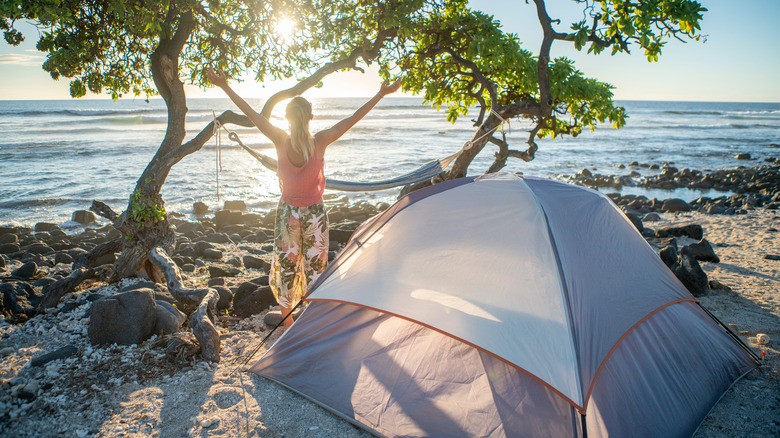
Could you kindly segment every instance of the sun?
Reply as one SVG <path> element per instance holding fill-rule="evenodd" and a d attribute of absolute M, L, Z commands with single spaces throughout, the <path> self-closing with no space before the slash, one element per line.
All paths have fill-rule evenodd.
<path fill-rule="evenodd" d="M 275 32 L 281 40 L 286 41 L 290 39 L 294 34 L 296 32 L 298 23 L 294 20 L 286 17 L 281 18 L 277 19 L 275 27 Z"/>

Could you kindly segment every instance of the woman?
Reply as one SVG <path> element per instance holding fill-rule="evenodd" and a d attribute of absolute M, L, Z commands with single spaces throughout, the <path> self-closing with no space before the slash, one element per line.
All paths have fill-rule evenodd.
<path fill-rule="evenodd" d="M 282 193 L 276 213 L 273 262 L 269 276 L 272 290 L 280 306 L 286 329 L 293 323 L 292 318 L 285 318 L 307 292 L 308 288 L 325 268 L 328 262 L 328 220 L 322 198 L 325 186 L 324 167 L 324 155 L 327 147 L 338 139 L 360 120 L 386 95 L 397 91 L 401 80 L 389 85 L 385 81 L 377 94 L 350 116 L 331 127 L 311 135 L 309 129 L 309 122 L 313 119 L 312 106 L 307 100 L 300 96 L 293 98 L 287 106 L 286 113 L 290 128 L 290 134 L 274 126 L 265 117 L 258 113 L 229 87 L 225 73 L 221 69 L 218 74 L 209 68 L 208 77 L 210 82 L 223 89 L 230 98 L 261 132 L 273 142 L 278 156 L 278 175 Z"/>

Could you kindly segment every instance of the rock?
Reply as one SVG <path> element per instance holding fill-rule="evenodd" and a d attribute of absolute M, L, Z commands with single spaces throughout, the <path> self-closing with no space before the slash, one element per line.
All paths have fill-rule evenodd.
<path fill-rule="evenodd" d="M 722 290 L 728 292 L 732 292 L 732 289 L 728 286 L 724 284 L 717 280 L 710 280 L 709 283 L 709 288 L 712 290 Z"/>
<path fill-rule="evenodd" d="M 73 345 L 68 345 L 52 352 L 43 354 L 35 357 L 30 361 L 30 366 L 35 367 L 42 366 L 50 362 L 55 360 L 62 359 L 72 356 L 78 353 L 78 348 Z"/>
<path fill-rule="evenodd" d="M 330 241 L 335 241 L 341 244 L 346 244 L 354 232 L 354 229 L 337 229 L 331 228 L 329 231 L 329 237 Z"/>
<path fill-rule="evenodd" d="M 234 277 L 240 274 L 240 270 L 234 267 L 226 265 L 209 265 L 208 270 L 211 278 L 222 277 Z"/>
<path fill-rule="evenodd" d="M 695 296 L 702 296 L 707 294 L 708 288 L 708 281 L 707 276 L 701 268 L 693 252 L 690 247 L 686 246 L 680 250 L 678 259 L 671 269 L 676 276 L 691 293 Z"/>
<path fill-rule="evenodd" d="M 37 273 L 38 268 L 36 262 L 28 262 L 11 272 L 11 275 L 18 278 L 27 279 L 33 278 Z"/>
<path fill-rule="evenodd" d="M 740 153 L 736 155 L 736 159 L 741 160 L 751 160 L 752 158 L 750 154 L 748 153 Z"/>
<path fill-rule="evenodd" d="M 250 255 L 243 256 L 243 264 L 246 268 L 253 269 L 261 269 L 265 271 L 265 272 L 269 272 L 270 268 L 270 264 L 264 260 L 262 258 Z"/>
<path fill-rule="evenodd" d="M 780 260 L 780 255 L 779 255 L 768 254 L 764 256 L 765 261 L 766 260 L 772 260 L 776 261 Z"/>
<path fill-rule="evenodd" d="M 208 236 L 205 240 L 205 241 L 215 243 L 233 243 L 227 234 L 223 233 L 215 233 Z"/>
<path fill-rule="evenodd" d="M 648 213 L 642 218 L 643 222 L 659 222 L 661 219 L 660 215 L 656 213 Z"/>
<path fill-rule="evenodd" d="M 668 199 L 664 201 L 661 207 L 663 211 L 668 212 L 687 212 L 693 210 L 688 203 L 681 199 Z"/>
<path fill-rule="evenodd" d="M 591 178 L 593 177 L 592 172 L 585 168 L 582 169 L 582 170 L 578 172 L 578 175 L 580 175 L 586 178 Z"/>
<path fill-rule="evenodd" d="M 49 254 L 54 252 L 53 248 L 43 243 L 34 243 L 29 245 L 28 245 L 22 249 L 25 253 L 40 255 Z"/>
<path fill-rule="evenodd" d="M 95 302 L 92 307 L 88 331 L 89 338 L 92 344 L 108 344 L 115 343 L 125 345 L 138 344 L 146 340 L 153 334 L 157 317 L 156 305 L 152 289 L 137 289 L 111 296 Z"/>
<path fill-rule="evenodd" d="M 1 256 L 0 257 L 0 269 L 5 269 L 6 265 L 6 262 L 5 257 Z"/>
<path fill-rule="evenodd" d="M 31 317 L 35 315 L 37 307 L 42 299 L 42 295 L 38 294 L 33 287 L 29 283 L 21 281 L 14 281 L 16 282 L 0 283 L 0 292 L 3 298 L 3 308 L 8 312 L 16 316 L 17 321 L 22 322 L 27 318 L 19 318 L 20 316 Z"/>
<path fill-rule="evenodd" d="M 18 244 L 14 243 L 10 243 L 6 244 L 1 244 L 0 247 L 0 254 L 9 254 L 16 253 L 20 251 L 20 247 Z"/>
<path fill-rule="evenodd" d="M 666 266 L 670 268 L 677 262 L 678 257 L 677 248 L 673 246 L 668 246 L 659 251 L 659 256 Z"/>
<path fill-rule="evenodd" d="M 237 268 L 241 268 L 244 267 L 241 258 L 240 258 L 236 256 L 230 258 L 225 262 L 229 265 L 233 266 Z"/>
<path fill-rule="evenodd" d="M 202 202 L 198 201 L 193 204 L 193 213 L 196 215 L 203 215 L 209 212 L 209 208 L 208 205 Z"/>
<path fill-rule="evenodd" d="M 263 321 L 268 329 L 273 329 L 281 325 L 283 320 L 282 315 L 280 311 L 270 311 L 264 316 Z M 300 315 L 303 309 L 299 308 L 291 314 L 293 321 L 296 321 Z"/>
<path fill-rule="evenodd" d="M 629 212 L 624 212 L 625 215 L 631 222 L 640 233 L 643 231 L 644 227 L 641 220 L 636 214 Z"/>
<path fill-rule="evenodd" d="M 766 334 L 762 333 L 758 333 L 756 336 L 756 343 L 760 345 L 768 345 L 770 342 L 770 337 Z"/>
<path fill-rule="evenodd" d="M 242 200 L 227 200 L 229 201 L 225 201 L 223 210 L 245 211 L 246 211 L 247 207 L 244 201 Z"/>
<path fill-rule="evenodd" d="M 54 259 L 55 264 L 72 264 L 73 262 L 73 258 L 70 254 L 63 252 L 57 252 Z"/>
<path fill-rule="evenodd" d="M 220 210 L 215 212 L 214 221 L 217 228 L 221 228 L 227 225 L 231 225 L 242 224 L 243 222 L 242 211 Z"/>
<path fill-rule="evenodd" d="M 34 231 L 37 232 L 51 232 L 51 231 L 60 229 L 60 227 L 56 224 L 43 222 L 39 222 L 34 225 Z"/>
<path fill-rule="evenodd" d="M 216 307 L 219 310 L 228 309 L 232 306 L 234 295 L 232 291 L 226 287 L 222 286 L 211 286 L 218 292 L 219 298 Z"/>
<path fill-rule="evenodd" d="M 656 230 L 656 237 L 683 236 L 689 237 L 696 240 L 701 240 L 703 237 L 703 230 L 701 225 L 695 224 L 679 227 L 673 227 L 662 229 Z"/>
<path fill-rule="evenodd" d="M 80 224 L 84 225 L 89 224 L 95 222 L 98 218 L 96 214 L 91 211 L 85 210 L 76 210 L 72 215 L 71 220 Z"/>
<path fill-rule="evenodd" d="M 185 321 L 187 316 L 170 303 L 160 300 L 156 300 L 156 320 L 154 329 L 154 333 L 168 334 L 177 332 Z"/>
<path fill-rule="evenodd" d="M 18 243 L 18 236 L 14 234 L 2 234 L 4 235 L 0 235 L 0 244 Z"/>
<path fill-rule="evenodd" d="M 205 259 L 212 260 L 221 260 L 223 256 L 223 252 L 217 249 L 213 248 L 205 248 L 202 253 L 202 257 Z"/>
<path fill-rule="evenodd" d="M 227 283 L 225 279 L 220 277 L 215 277 L 217 278 L 211 278 L 207 281 L 207 285 L 210 287 L 219 286 L 223 286 Z"/>
<path fill-rule="evenodd" d="M 269 286 L 258 286 L 250 282 L 241 284 L 233 299 L 233 308 L 236 315 L 243 318 L 260 313 L 273 305 L 278 304 Z"/>
<path fill-rule="evenodd" d="M 120 292 L 126 292 L 136 290 L 143 290 L 148 289 L 152 290 L 155 300 L 161 300 L 175 305 L 178 302 L 173 297 L 166 286 L 162 284 L 151 281 L 143 281 L 127 286 L 121 289 Z"/>
<path fill-rule="evenodd" d="M 706 261 L 708 262 L 719 263 L 720 261 L 719 257 L 715 254 L 714 250 L 709 242 L 705 239 L 701 239 L 699 242 L 689 245 L 689 246 L 693 251 L 695 258 L 700 261 Z"/>

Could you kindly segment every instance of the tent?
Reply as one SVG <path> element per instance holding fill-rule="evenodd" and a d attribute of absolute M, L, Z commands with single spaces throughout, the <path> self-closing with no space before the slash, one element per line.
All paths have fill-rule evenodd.
<path fill-rule="evenodd" d="M 309 307 L 251 369 L 312 400 L 340 416 L 376 434 L 388 436 L 526 436 L 559 437 L 691 436 L 717 401 L 733 383 L 757 365 L 748 348 L 704 310 L 663 263 L 630 222 L 606 196 L 592 190 L 546 179 L 497 174 L 446 182 L 412 193 L 360 227 L 344 249 L 314 284 L 308 296 Z"/>

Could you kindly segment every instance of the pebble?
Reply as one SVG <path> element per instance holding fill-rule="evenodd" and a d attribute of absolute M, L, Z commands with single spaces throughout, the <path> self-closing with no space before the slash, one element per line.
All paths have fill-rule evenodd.
<path fill-rule="evenodd" d="M 766 334 L 762 333 L 758 333 L 756 336 L 756 343 L 760 345 L 768 345 L 770 342 L 770 337 Z"/>

